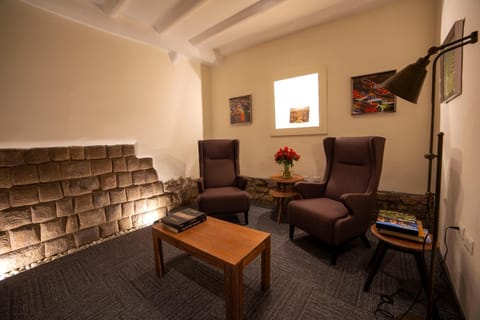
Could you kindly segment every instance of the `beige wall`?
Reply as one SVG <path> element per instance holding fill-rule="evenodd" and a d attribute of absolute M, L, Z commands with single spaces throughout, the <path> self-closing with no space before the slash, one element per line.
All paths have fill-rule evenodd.
<path fill-rule="evenodd" d="M 202 137 L 201 70 L 199 63 L 181 59 L 174 64 L 170 63 L 166 52 L 91 29 L 50 14 L 17 1 L 7 0 L 0 3 L 0 147 L 24 147 L 89 144 L 136 143 L 138 156 L 153 156 L 160 179 L 198 175 L 197 150 L 196 141 Z"/>
<path fill-rule="evenodd" d="M 351 87 L 351 77 L 359 75 L 398 69 L 414 61 L 436 42 L 437 26 L 437 1 L 411 1 L 399 1 L 350 17 L 309 29 L 244 51 L 226 58 L 219 66 L 210 68 L 210 88 L 211 100 L 204 106 L 212 118 L 205 121 L 205 138 L 238 138 L 241 142 L 241 173 L 250 176 L 267 177 L 279 169 L 273 160 L 273 154 L 280 147 L 287 145 L 293 147 L 303 158 L 294 167 L 295 172 L 308 176 L 322 176 L 324 167 L 324 159 L 322 145 L 323 135 L 306 136 L 272 137 L 269 130 L 272 104 L 272 79 L 282 71 L 326 65 L 327 70 L 328 94 L 328 136 L 376 135 L 385 136 L 387 140 L 384 165 L 380 189 L 385 190 L 419 193 L 425 192 L 427 164 L 422 155 L 427 151 L 429 104 L 428 92 L 423 92 L 417 105 L 397 99 L 397 113 L 352 116 L 350 111 Z M 228 104 L 228 98 L 249 94 L 253 95 L 253 121 L 250 125 L 230 126 Z M 427 78 L 426 87 L 431 82 Z"/>
<path fill-rule="evenodd" d="M 441 105 L 441 129 L 445 134 L 443 177 L 442 195 L 441 199 L 442 235 L 445 227 L 458 225 L 466 227 L 466 234 L 475 241 L 473 257 L 468 253 L 458 232 L 452 230 L 448 232 L 447 244 L 449 249 L 447 263 L 451 278 L 467 319 L 480 319 L 480 254 L 479 250 L 480 240 L 480 199 L 478 195 L 480 188 L 480 171 L 478 167 L 480 160 L 480 149 L 478 145 L 478 131 L 480 115 L 480 109 L 478 105 L 480 98 L 479 86 L 480 80 L 480 42 L 472 45 L 465 46 L 463 50 L 463 73 L 462 94 L 450 102 Z M 465 19 L 464 36 L 468 35 L 475 30 L 480 31 L 480 0 L 443 0 L 441 39 L 445 39 L 451 27 L 456 20 Z"/>

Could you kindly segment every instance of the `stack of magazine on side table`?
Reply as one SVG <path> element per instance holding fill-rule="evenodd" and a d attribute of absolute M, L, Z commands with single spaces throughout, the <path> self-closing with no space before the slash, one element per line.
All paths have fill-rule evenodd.
<path fill-rule="evenodd" d="M 162 224 L 170 230 L 177 233 L 188 229 L 196 225 L 205 221 L 206 219 L 206 213 L 190 208 L 186 208 L 181 210 L 177 211 L 162 218 L 161 219 Z"/>
<path fill-rule="evenodd" d="M 417 220 L 415 215 L 388 210 L 380 210 L 377 218 L 376 225 L 378 232 L 384 234 L 401 238 L 418 242 L 424 242 L 425 236 L 427 235 L 426 243 L 431 243 L 431 237 L 426 228 L 423 228 L 421 220 Z"/>

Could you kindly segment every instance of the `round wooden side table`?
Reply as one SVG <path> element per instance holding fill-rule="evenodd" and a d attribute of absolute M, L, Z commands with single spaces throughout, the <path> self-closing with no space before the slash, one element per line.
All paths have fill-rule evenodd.
<path fill-rule="evenodd" d="M 280 173 L 274 175 L 269 178 L 276 182 L 279 188 L 269 190 L 269 195 L 273 197 L 276 203 L 277 213 L 277 222 L 280 223 L 281 217 L 285 210 L 287 202 L 297 196 L 298 194 L 294 189 L 294 184 L 299 181 L 303 180 L 302 176 L 295 174 L 288 178 L 283 178 Z"/>

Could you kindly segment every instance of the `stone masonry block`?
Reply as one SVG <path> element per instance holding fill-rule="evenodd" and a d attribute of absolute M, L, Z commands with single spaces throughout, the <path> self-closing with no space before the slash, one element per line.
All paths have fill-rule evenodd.
<path fill-rule="evenodd" d="M 65 229 L 67 234 L 69 234 L 75 232 L 79 230 L 79 220 L 77 215 L 72 215 L 67 217 L 66 218 Z"/>
<path fill-rule="evenodd" d="M 145 171 L 145 183 L 153 183 L 158 181 L 158 178 L 157 173 L 155 169 L 149 169 Z"/>
<path fill-rule="evenodd" d="M 12 271 L 20 267 L 26 266 L 32 263 L 40 260 L 44 258 L 43 245 L 36 245 L 10 252 L 0 256 L 0 274 L 10 271 Z"/>
<path fill-rule="evenodd" d="M 91 166 L 90 161 L 86 160 L 77 160 L 75 161 L 68 161 L 62 162 L 62 175 L 64 179 L 71 179 L 87 177 L 91 176 Z"/>
<path fill-rule="evenodd" d="M 94 227 L 82 230 L 78 230 L 80 231 L 74 233 L 74 237 L 77 248 L 78 247 L 82 246 L 97 240 L 100 238 L 99 232 L 99 228 L 100 227 L 96 226 Z"/>
<path fill-rule="evenodd" d="M 140 170 L 132 172 L 132 177 L 134 186 L 135 185 L 140 185 L 145 184 L 146 179 L 145 170 Z"/>
<path fill-rule="evenodd" d="M 52 202 L 48 203 L 43 203 L 35 205 L 31 207 L 32 215 L 32 222 L 35 223 L 39 223 L 51 220 L 56 218 L 56 209 L 55 202 Z"/>
<path fill-rule="evenodd" d="M 106 146 L 102 145 L 99 145 L 95 146 L 86 146 L 85 149 L 85 153 L 86 159 L 100 159 L 107 158 L 107 151 Z"/>
<path fill-rule="evenodd" d="M 79 222 L 79 227 L 80 229 L 84 229 L 92 226 L 96 226 L 105 223 L 106 221 L 104 209 L 103 208 L 101 209 L 96 209 L 84 212 L 78 214 Z"/>
<path fill-rule="evenodd" d="M 63 198 L 63 193 L 61 185 L 59 182 L 50 182 L 52 183 L 48 183 L 38 184 L 38 195 L 41 202 L 46 202 L 58 200 Z"/>
<path fill-rule="evenodd" d="M 40 224 L 40 230 L 41 240 L 42 242 L 63 236 L 66 232 L 66 224 L 67 218 L 65 217 L 43 223 Z"/>
<path fill-rule="evenodd" d="M 107 150 L 108 158 L 119 158 L 123 156 L 122 150 L 122 146 L 120 145 L 109 145 L 111 146 L 107 146 Z"/>
<path fill-rule="evenodd" d="M 113 189 L 117 187 L 116 175 L 113 173 L 108 173 L 110 174 L 105 174 L 101 176 L 100 177 L 100 181 L 101 189 L 104 190 L 108 190 Z"/>
<path fill-rule="evenodd" d="M 119 232 L 119 229 L 117 221 L 113 221 L 102 225 L 100 225 L 100 236 L 103 238 L 113 235 Z"/>
<path fill-rule="evenodd" d="M 57 201 L 56 202 L 56 215 L 59 217 L 72 215 L 74 212 L 73 206 L 73 202 L 72 198 L 67 197 L 69 198 L 64 198 Z"/>
<path fill-rule="evenodd" d="M 0 210 L 4 210 L 10 208 L 10 199 L 8 190 L 1 190 L 0 188 Z"/>
<path fill-rule="evenodd" d="M 164 193 L 164 188 L 162 182 L 158 182 L 160 181 L 153 183 L 153 194 L 156 195 L 160 195 Z"/>
<path fill-rule="evenodd" d="M 126 203 L 122 203 L 122 216 L 124 217 L 131 216 L 135 214 L 134 202 L 124 202 Z"/>
<path fill-rule="evenodd" d="M 3 188 L 10 188 L 12 185 L 11 171 L 10 168 L 8 168 L 0 167 L 0 189 Z"/>
<path fill-rule="evenodd" d="M 126 158 L 127 166 L 127 170 L 131 172 L 134 171 L 136 171 L 140 169 L 140 162 L 138 158 L 134 156 L 130 156 Z"/>
<path fill-rule="evenodd" d="M 0 231 L 4 231 L 28 224 L 31 222 L 31 215 L 29 207 L 23 208 L 17 208 L 4 210 L 0 210 Z"/>
<path fill-rule="evenodd" d="M 73 199 L 74 203 L 74 212 L 77 213 L 86 211 L 94 209 L 93 199 L 91 194 L 87 194 L 79 196 L 78 196 Z"/>
<path fill-rule="evenodd" d="M 110 159 L 94 159 L 96 160 L 91 160 L 92 174 L 95 175 L 99 175 L 112 172 L 112 163 Z"/>
<path fill-rule="evenodd" d="M 124 157 L 133 156 L 135 155 L 135 146 L 133 145 L 122 145 L 122 149 L 123 155 Z"/>
<path fill-rule="evenodd" d="M 118 172 L 120 173 L 116 173 L 117 181 L 117 187 L 122 188 L 131 186 L 133 184 L 132 175 L 130 172 Z"/>
<path fill-rule="evenodd" d="M 135 204 L 135 214 L 137 214 L 137 215 L 148 211 L 148 207 L 147 200 L 145 199 L 139 199 L 134 202 Z"/>
<path fill-rule="evenodd" d="M 155 210 L 159 208 L 159 204 L 158 197 L 156 196 L 152 197 L 147 199 L 147 204 L 148 210 Z"/>
<path fill-rule="evenodd" d="M 25 150 L 19 149 L 0 149 L 0 167 L 9 167 L 21 165 L 25 164 L 24 156 Z"/>
<path fill-rule="evenodd" d="M 132 222 L 131 217 L 127 217 L 118 221 L 119 228 L 121 231 L 128 230 L 133 228 L 133 226 Z"/>
<path fill-rule="evenodd" d="M 88 177 L 86 178 L 76 179 L 69 182 L 70 187 L 69 194 L 73 196 L 78 195 L 88 194 L 92 192 L 93 190 L 97 190 L 100 188 L 100 184 L 98 178 L 96 177 Z M 67 194 L 64 195 L 67 196 Z"/>
<path fill-rule="evenodd" d="M 0 232 L 0 255 L 4 253 L 9 252 L 11 249 L 8 233 L 8 232 L 4 231 L 6 232 Z"/>
<path fill-rule="evenodd" d="M 48 162 L 50 161 L 49 149 L 47 148 L 33 148 L 35 149 L 30 149 L 25 151 L 24 157 L 27 164 L 36 164 Z"/>
<path fill-rule="evenodd" d="M 23 185 L 34 184 L 39 182 L 39 178 L 38 174 L 37 167 L 36 165 L 22 165 L 24 166 L 19 166 L 11 168 L 11 173 L 12 181 L 14 185 Z"/>
<path fill-rule="evenodd" d="M 155 211 L 150 211 L 145 213 L 136 215 L 132 217 L 132 222 L 135 228 L 139 228 L 145 226 L 150 225 L 155 221 L 159 220 L 161 215 L 161 211 L 159 210 L 153 210 Z"/>
<path fill-rule="evenodd" d="M 120 188 L 122 189 L 115 189 L 110 191 L 110 202 L 111 204 L 115 204 L 122 203 L 127 201 L 125 190 L 126 189 Z"/>
<path fill-rule="evenodd" d="M 140 169 L 149 169 L 153 168 L 153 159 L 151 158 L 141 158 L 140 160 L 139 158 L 140 164 Z"/>
<path fill-rule="evenodd" d="M 109 192 L 105 191 L 94 191 L 92 194 L 93 200 L 93 204 L 95 208 L 99 208 L 108 206 L 110 203 Z"/>
<path fill-rule="evenodd" d="M 127 171 L 127 169 L 126 158 L 122 157 L 123 158 L 116 158 L 112 159 L 112 162 L 113 172 L 123 172 Z"/>
<path fill-rule="evenodd" d="M 22 227 L 9 231 L 10 235 L 10 239 L 12 250 L 14 250 L 36 244 L 40 242 L 40 229 L 39 225 L 30 225 Z"/>
<path fill-rule="evenodd" d="M 70 156 L 71 160 L 85 160 L 85 151 L 84 147 L 80 146 L 71 146 L 70 149 Z"/>
<path fill-rule="evenodd" d="M 122 216 L 122 206 L 119 204 L 115 204 L 117 205 L 112 205 L 105 208 L 106 221 L 109 222 L 120 219 Z"/>
<path fill-rule="evenodd" d="M 70 159 L 70 151 L 68 147 L 53 147 L 55 148 L 50 148 L 49 151 L 50 157 L 52 161 L 65 161 Z"/>
<path fill-rule="evenodd" d="M 140 191 L 140 186 L 132 186 L 126 188 L 127 199 L 128 201 L 132 201 L 137 200 L 141 198 Z"/>
<path fill-rule="evenodd" d="M 76 248 L 75 247 L 75 243 L 73 235 L 67 235 L 56 239 L 45 242 L 45 255 L 46 257 L 50 257 L 61 253 L 66 252 L 70 249 Z"/>
<path fill-rule="evenodd" d="M 158 201 L 159 207 L 167 207 L 171 202 L 171 200 L 170 195 L 166 194 L 162 194 L 164 195 L 158 196 Z"/>
<path fill-rule="evenodd" d="M 39 179 L 40 182 L 49 182 L 60 181 L 62 178 L 61 168 L 60 163 L 56 162 L 48 162 L 50 163 L 46 163 L 38 165 Z"/>
<path fill-rule="evenodd" d="M 31 205 L 35 204 L 39 202 L 38 192 L 36 186 L 17 186 L 19 187 L 14 187 L 9 190 L 10 203 L 12 207 L 17 207 Z"/>
<path fill-rule="evenodd" d="M 151 184 L 140 185 L 140 192 L 141 198 L 148 198 L 153 196 L 153 185 Z"/>

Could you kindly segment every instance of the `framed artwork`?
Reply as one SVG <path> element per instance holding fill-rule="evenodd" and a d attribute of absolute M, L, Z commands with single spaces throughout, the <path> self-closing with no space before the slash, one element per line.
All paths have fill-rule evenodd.
<path fill-rule="evenodd" d="M 327 124 L 327 106 L 326 95 L 327 91 L 326 78 L 326 71 L 324 66 L 314 66 L 316 67 L 295 68 L 284 72 L 273 79 L 273 107 L 271 131 L 272 136 L 306 135 L 321 134 L 326 134 Z"/>
<path fill-rule="evenodd" d="M 462 74 L 463 48 L 461 47 L 448 52 L 441 56 L 441 65 L 440 69 L 441 73 L 440 82 L 441 102 L 448 102 L 461 94 L 462 88 Z M 464 27 L 464 20 L 457 20 L 454 24 L 442 44 L 443 45 L 459 39 L 463 37 Z"/>
<path fill-rule="evenodd" d="M 230 117 L 230 123 L 232 124 L 251 123 L 252 119 L 252 95 L 246 95 L 244 96 L 235 97 L 229 99 Z"/>
<path fill-rule="evenodd" d="M 352 115 L 356 115 L 383 112 L 395 112 L 396 110 L 395 96 L 390 92 L 382 87 L 380 84 L 394 74 L 395 74 L 395 70 L 353 77 L 352 78 L 351 82 L 352 90 Z"/>

